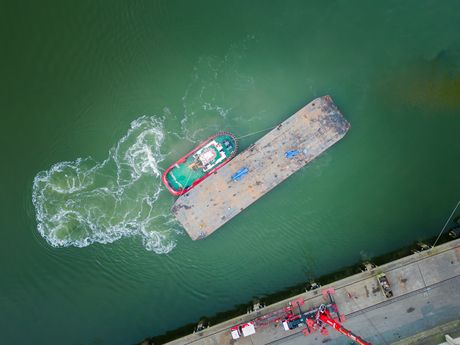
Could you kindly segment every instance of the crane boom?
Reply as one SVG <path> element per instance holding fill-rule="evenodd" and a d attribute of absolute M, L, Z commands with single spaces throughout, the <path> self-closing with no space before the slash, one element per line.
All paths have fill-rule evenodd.
<path fill-rule="evenodd" d="M 329 325 L 337 331 L 344 335 L 348 337 L 357 343 L 361 345 L 373 345 L 369 342 L 367 342 L 360 337 L 354 334 L 350 331 L 345 328 L 337 321 L 333 320 L 329 312 L 324 304 L 322 304 L 319 309 L 315 317 L 316 321 L 315 323 L 319 326 L 323 326 L 323 322 Z"/>

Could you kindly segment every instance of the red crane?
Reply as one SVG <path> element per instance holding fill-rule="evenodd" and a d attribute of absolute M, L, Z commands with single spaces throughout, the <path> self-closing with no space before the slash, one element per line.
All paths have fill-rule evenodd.
<path fill-rule="evenodd" d="M 314 320 L 310 319 L 307 320 L 307 326 L 312 327 L 317 330 L 321 329 L 321 334 L 328 335 L 328 332 L 324 325 L 325 323 L 329 325 L 337 331 L 348 337 L 357 343 L 363 345 L 373 345 L 369 342 L 367 342 L 360 337 L 354 334 L 350 331 L 346 329 L 338 322 L 334 320 L 324 304 L 322 304 L 319 308 Z"/>

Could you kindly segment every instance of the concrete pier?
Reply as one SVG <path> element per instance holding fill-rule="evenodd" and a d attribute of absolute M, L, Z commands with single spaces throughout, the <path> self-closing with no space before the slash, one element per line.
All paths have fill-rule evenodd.
<path fill-rule="evenodd" d="M 241 323 L 250 321 L 261 315 L 267 314 L 281 308 L 288 306 L 290 301 L 302 298 L 305 302 L 301 307 L 303 312 L 328 302 L 328 298 L 323 297 L 321 290 L 334 287 L 335 292 L 334 297 L 340 313 L 347 318 L 343 326 L 373 344 L 390 344 L 456 320 L 460 319 L 460 238 L 437 247 L 431 251 L 414 254 L 376 268 L 372 271 L 358 274 L 320 288 L 320 289 L 302 294 L 266 307 L 258 313 L 254 312 L 211 327 L 205 330 L 174 341 L 168 344 L 221 345 L 241 345 L 282 344 L 286 345 L 309 344 L 350 344 L 351 340 L 328 327 L 329 335 L 325 338 L 318 332 L 304 337 L 302 331 L 303 327 L 289 331 L 284 331 L 280 323 L 275 323 L 256 329 L 256 333 L 248 337 L 235 340 L 230 336 L 230 328 Z M 375 276 L 382 272 L 386 274 L 393 289 L 394 297 L 386 299 L 380 289 Z M 298 308 L 294 309 L 298 314 Z"/>

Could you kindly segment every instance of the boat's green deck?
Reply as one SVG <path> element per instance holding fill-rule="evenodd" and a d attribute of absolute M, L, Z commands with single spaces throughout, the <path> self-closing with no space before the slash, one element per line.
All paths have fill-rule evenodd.
<path fill-rule="evenodd" d="M 203 173 L 203 169 L 199 169 L 195 172 L 191 169 L 187 167 L 194 162 L 194 158 L 192 154 L 187 157 L 187 160 L 179 165 L 180 168 L 174 167 L 170 170 L 166 176 L 168 180 L 176 190 L 185 189 L 191 185 L 194 181 L 201 178 L 205 176 L 209 171 Z M 226 155 L 226 158 L 219 164 L 223 164 L 232 154 L 236 147 L 236 144 L 234 140 L 231 136 L 226 134 L 222 134 L 214 138 L 216 142 L 221 144 Z M 232 144 L 232 151 L 228 151 L 223 143 L 225 139 Z M 175 180 L 171 175 L 172 173 L 175 178 Z M 213 167 L 210 171 L 214 169 Z M 179 181 L 180 185 L 177 183 Z"/>

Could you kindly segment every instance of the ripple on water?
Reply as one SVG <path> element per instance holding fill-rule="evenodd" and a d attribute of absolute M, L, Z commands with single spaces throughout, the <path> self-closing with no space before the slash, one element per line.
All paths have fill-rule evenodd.
<path fill-rule="evenodd" d="M 52 247 L 65 247 L 70 246 L 85 247 L 95 242 L 110 243 L 127 236 L 140 236 L 146 249 L 160 253 L 170 252 L 175 245 L 175 235 L 179 230 L 175 229 L 168 207 L 158 201 L 163 190 L 158 165 L 164 157 L 159 150 L 164 136 L 161 122 L 153 117 L 144 116 L 131 123 L 131 129 L 110 151 L 108 157 L 102 162 L 98 162 L 91 158 L 79 158 L 75 161 L 57 163 L 48 170 L 39 172 L 34 179 L 32 198 L 35 209 L 39 232 Z"/>

